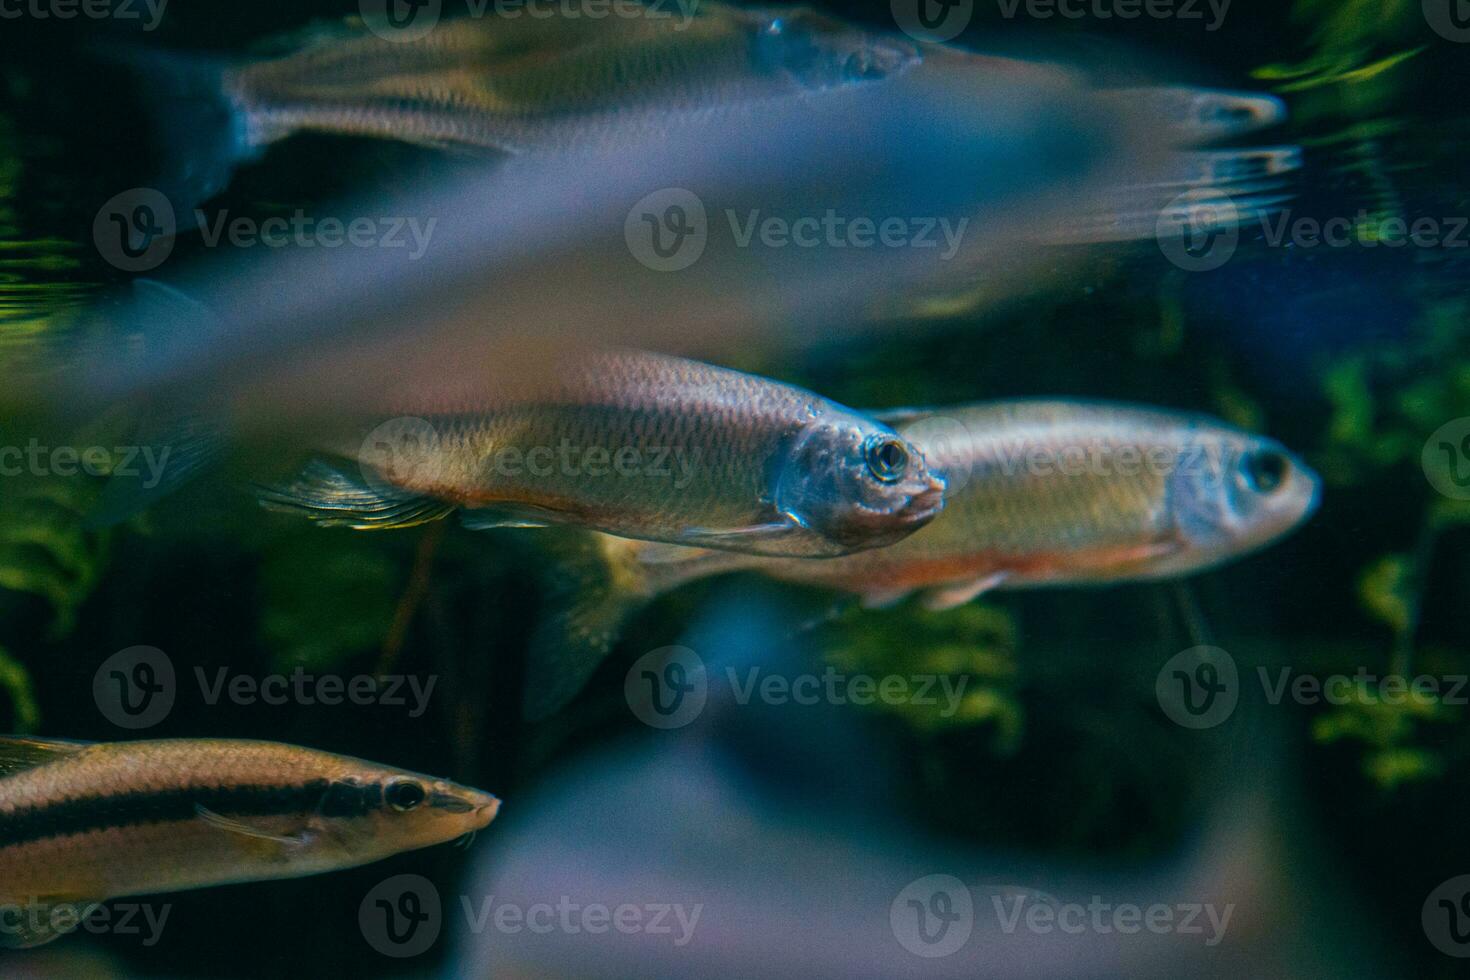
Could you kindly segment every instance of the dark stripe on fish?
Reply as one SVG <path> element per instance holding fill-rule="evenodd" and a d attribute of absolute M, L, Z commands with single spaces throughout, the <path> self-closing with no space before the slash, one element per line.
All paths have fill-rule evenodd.
<path fill-rule="evenodd" d="M 79 798 L 53 804 L 28 807 L 8 813 L 0 812 L 0 848 L 48 839 L 133 826 L 198 819 L 197 806 L 230 817 L 282 816 L 295 813 L 318 814 L 327 818 L 363 817 L 382 802 L 382 784 L 357 785 L 320 779 L 291 785 L 252 785 L 184 788 Z"/>

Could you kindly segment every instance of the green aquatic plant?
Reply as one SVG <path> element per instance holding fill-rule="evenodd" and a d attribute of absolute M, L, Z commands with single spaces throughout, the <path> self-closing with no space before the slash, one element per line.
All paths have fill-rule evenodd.
<path fill-rule="evenodd" d="M 23 664 L 11 656 L 4 648 L 0 646 L 0 690 L 4 691 L 11 705 L 10 731 L 25 735 L 36 731 L 40 721 L 40 712 L 30 674 Z"/>
<path fill-rule="evenodd" d="M 349 531 L 327 531 L 311 528 L 309 533 L 289 533 L 269 543 L 262 553 L 260 568 L 260 639 L 279 669 L 302 667 L 311 670 L 329 669 L 363 653 L 379 651 L 389 634 L 402 585 L 400 573 L 381 536 Z"/>
<path fill-rule="evenodd" d="M 872 708 L 894 714 L 918 732 L 929 733 L 969 726 L 992 726 L 992 747 L 999 757 L 1015 753 L 1024 732 L 1024 712 L 1017 696 L 1016 631 L 1011 615 L 996 606 L 972 604 L 941 612 L 930 612 L 915 602 L 896 609 L 872 610 L 853 607 L 829 623 L 820 633 L 828 663 L 840 671 L 880 678 L 894 675 L 950 679 L 952 689 L 960 692 L 955 710 L 939 710 L 934 703 L 917 703 L 918 698 L 875 698 Z"/>
<path fill-rule="evenodd" d="M 1332 407 L 1319 460 L 1329 485 L 1354 489 L 1382 479 L 1407 477 L 1423 488 L 1417 534 L 1401 551 L 1379 556 L 1360 570 L 1356 594 L 1363 612 L 1386 627 L 1390 636 L 1387 677 L 1378 685 L 1357 684 L 1352 700 L 1314 718 L 1312 736 L 1322 744 L 1348 741 L 1361 745 L 1363 774 L 1384 789 L 1441 776 L 1447 769 L 1442 753 L 1429 745 L 1440 737 L 1435 727 L 1461 720 L 1461 714 L 1430 691 L 1403 698 L 1382 698 L 1383 685 L 1402 683 L 1415 676 L 1415 663 L 1422 660 L 1419 628 L 1426 596 L 1430 593 L 1429 569 L 1442 537 L 1458 525 L 1470 523 L 1470 503 L 1440 495 L 1430 488 L 1446 484 L 1433 469 L 1451 465 L 1450 460 L 1422 453 L 1430 434 L 1450 420 L 1470 416 L 1470 355 L 1466 355 L 1467 303 L 1455 296 L 1431 302 L 1402 340 L 1349 351 L 1322 367 L 1322 391 Z M 1436 657 L 1448 673 L 1464 673 L 1470 661 L 1467 651 L 1439 650 Z"/>
<path fill-rule="evenodd" d="M 37 595 L 47 599 L 54 611 L 53 636 L 65 636 L 73 628 L 78 607 L 91 595 L 108 563 L 110 535 L 105 531 L 87 531 L 81 524 L 96 497 L 97 482 L 81 477 L 39 477 L 16 475 L 4 477 L 7 492 L 0 499 L 0 588 Z"/>
<path fill-rule="evenodd" d="M 1384 47 L 1401 43 L 1422 28 L 1420 4 L 1414 0 L 1296 0 L 1291 19 L 1308 31 L 1306 47 L 1313 53 L 1297 63 L 1273 63 L 1258 68 L 1251 74 L 1258 79 L 1275 82 L 1277 91 L 1290 92 L 1337 84 L 1349 85 L 1370 82 L 1423 51 L 1422 45 L 1382 55 L 1375 54 Z"/>

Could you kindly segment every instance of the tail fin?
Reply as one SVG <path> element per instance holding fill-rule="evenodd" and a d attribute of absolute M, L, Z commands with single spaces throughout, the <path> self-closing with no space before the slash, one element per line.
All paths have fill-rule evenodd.
<path fill-rule="evenodd" d="M 122 48 L 105 49 L 103 55 L 131 69 L 139 78 L 141 94 L 159 159 L 159 171 L 153 182 L 174 208 L 177 225 L 181 230 L 195 227 L 194 209 L 222 191 L 229 183 L 237 165 L 255 158 L 264 145 L 251 138 L 247 115 L 233 97 L 228 82 L 231 66 L 223 60 L 202 56 Z"/>

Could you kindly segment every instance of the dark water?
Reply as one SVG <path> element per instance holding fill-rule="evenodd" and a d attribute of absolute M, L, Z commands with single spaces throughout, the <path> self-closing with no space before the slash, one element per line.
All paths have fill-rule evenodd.
<path fill-rule="evenodd" d="M 1462 975 L 1421 925 L 1421 907 L 1436 885 L 1470 869 L 1463 825 L 1470 733 L 1458 678 L 1469 673 L 1470 505 L 1430 484 L 1420 453 L 1434 431 L 1470 414 L 1470 338 L 1466 88 L 1469 47 L 1434 33 L 1417 4 L 1235 3 L 1215 31 L 1184 20 L 1008 17 L 981 3 L 963 42 L 992 50 L 1052 51 L 1106 73 L 1138 51 L 1169 80 L 1280 93 L 1292 118 L 1264 139 L 1305 148 L 1289 218 L 1346 219 L 1360 230 L 1389 219 L 1433 219 L 1442 241 L 1430 247 L 1272 245 L 1264 228 L 1248 226 L 1232 261 L 1203 275 L 1171 266 L 1152 241 L 1103 249 L 1085 272 L 1005 310 L 772 362 L 752 351 L 752 365 L 852 405 L 938 403 L 1043 395 L 1120 399 L 1205 412 L 1269 433 L 1302 454 L 1327 480 L 1319 512 L 1303 529 L 1263 554 L 1190 580 L 1186 591 L 1159 585 L 986 597 L 983 615 L 895 610 L 887 633 L 866 613 L 818 629 L 808 655 L 878 669 L 917 669 L 948 641 L 975 655 L 968 670 L 993 697 L 972 716 L 936 722 L 903 712 L 861 711 L 899 775 L 893 809 L 918 832 L 983 844 L 1044 868 L 1079 862 L 1116 868 L 1167 859 L 1200 838 L 1219 799 L 1256 787 L 1277 802 L 1291 876 L 1333 900 L 1324 922 L 1290 924 L 1290 941 L 1330 948 L 1374 971 L 1441 977 Z M 423 715 L 377 705 L 238 704 L 183 697 L 147 737 L 269 737 L 449 776 L 512 800 L 532 798 L 548 773 L 642 729 L 623 702 L 622 675 L 642 652 L 677 641 L 709 605 L 734 591 L 820 615 L 829 598 L 743 580 L 702 583 L 661 600 L 636 619 L 581 701 L 541 727 L 518 720 L 522 657 L 547 597 L 537 553 L 515 534 L 429 528 L 379 536 L 324 532 L 259 513 L 234 472 L 201 481 L 127 526 L 98 534 L 79 525 L 101 481 L 81 478 L 4 481 L 0 515 L 0 637 L 13 703 L 3 724 L 64 738 L 130 738 L 100 714 L 90 692 L 101 663 L 138 643 L 165 650 L 179 671 L 397 673 L 440 678 Z M 116 22 L 4 19 L 0 37 L 0 351 L 19 357 L 36 337 L 67 329 L 77 308 L 109 300 L 131 278 L 101 257 L 92 238 L 93 216 L 111 194 L 147 182 L 160 163 L 141 105 L 155 95 L 88 52 L 105 41 L 236 56 L 278 33 L 356 11 L 352 4 L 254 5 L 175 0 L 152 32 Z M 382 957 L 363 939 L 358 906 L 371 887 L 397 872 L 425 874 L 450 896 L 470 871 L 464 851 L 440 847 L 330 876 L 177 894 L 161 943 L 117 935 L 66 941 L 141 976 L 412 975 L 450 967 L 448 941 L 407 963 Z M 260 218 L 341 198 L 412 187 L 440 165 L 436 151 L 363 139 L 299 136 L 273 148 L 205 207 Z M 1197 642 L 1228 649 L 1249 681 L 1238 713 L 1207 733 L 1169 724 L 1153 693 L 1161 664 Z M 1438 703 L 1395 707 L 1287 697 L 1273 706 L 1253 678 L 1285 669 L 1315 677 L 1402 674 L 1436 681 Z M 877 26 L 891 22 L 887 4 L 831 8 Z M 1259 787 L 1237 785 L 1242 757 L 1269 774 Z M 183 239 L 159 278 L 199 253 Z M 1 443 L 24 446 L 26 431 L 0 422 Z M 494 854 L 494 825 L 471 854 Z"/>

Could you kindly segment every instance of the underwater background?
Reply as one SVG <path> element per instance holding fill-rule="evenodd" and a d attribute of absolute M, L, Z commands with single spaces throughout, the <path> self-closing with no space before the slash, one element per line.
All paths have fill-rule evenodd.
<path fill-rule="evenodd" d="M 1080 272 L 998 309 L 835 343 L 797 357 L 752 349 L 731 366 L 806 386 L 849 406 L 875 407 L 1040 396 L 1114 399 L 1208 413 L 1283 441 L 1325 478 L 1320 509 L 1302 529 L 1268 550 L 1185 582 L 993 594 L 952 611 L 829 609 L 831 595 L 744 577 L 709 579 L 659 599 L 637 615 L 589 687 L 570 708 L 534 726 L 519 718 L 525 650 L 558 585 L 525 531 L 476 532 L 442 523 L 383 535 L 319 528 L 260 509 L 235 471 L 199 481 L 122 527 L 89 531 L 82 523 L 105 481 L 91 476 L 4 476 L 0 489 L 0 730 L 103 741 L 132 737 L 99 712 L 92 685 L 107 658 L 139 644 L 165 651 L 177 673 L 407 675 L 439 679 L 421 715 L 396 706 L 213 703 L 181 695 L 146 737 L 264 737 L 437 773 L 516 802 L 594 751 L 656 736 L 628 710 L 622 678 L 640 655 L 685 640 L 690 624 L 734 599 L 819 621 L 800 637 L 801 657 L 852 671 L 968 676 L 962 708 L 945 718 L 916 706 L 850 707 L 899 778 L 887 805 L 919 834 L 972 843 L 1046 865 L 1124 868 L 1177 855 L 1197 841 L 1222 799 L 1260 792 L 1278 805 L 1291 876 L 1330 882 L 1330 900 L 1282 903 L 1302 940 L 1377 964 L 1360 975 L 1463 976 L 1463 966 L 1425 935 L 1423 904 L 1440 883 L 1469 871 L 1470 716 L 1454 679 L 1470 675 L 1470 458 L 1430 437 L 1470 413 L 1470 232 L 1435 247 L 1372 245 L 1384 222 L 1429 216 L 1450 227 L 1470 213 L 1469 45 L 1436 34 L 1418 0 L 1234 1 L 1217 29 L 1165 19 L 1010 19 L 983 3 L 957 42 L 992 51 L 1020 42 L 1107 70 L 1112 51 L 1142 51 L 1168 81 L 1278 94 L 1291 115 L 1269 138 L 1304 148 L 1288 206 L 1293 217 L 1348 218 L 1357 233 L 1348 247 L 1272 245 L 1251 225 L 1224 266 L 1193 273 L 1168 262 L 1153 240 L 1090 250 Z M 158 162 L 135 79 L 92 53 L 101 38 L 196 52 L 243 54 L 281 33 L 357 13 L 352 3 L 243 4 L 173 0 L 157 28 L 24 18 L 0 21 L 0 355 L 18 359 L 129 281 L 93 245 L 91 225 L 103 200 L 148 180 Z M 450 895 L 471 869 L 461 850 L 437 848 L 326 876 L 192 892 L 176 897 L 162 942 L 76 937 L 45 951 L 79 976 L 418 975 L 451 968 L 448 940 L 407 963 L 384 956 L 363 939 L 358 906 L 375 884 L 399 872 L 423 874 Z M 299 135 L 275 147 L 205 207 L 260 218 L 406 186 L 438 170 L 436 151 L 368 139 Z M 1176 725 L 1161 706 L 1155 683 L 1171 656 L 1200 644 L 1227 650 L 1245 679 L 1230 717 L 1203 730 Z M 1437 677 L 1438 695 L 1385 705 L 1358 681 L 1338 700 L 1267 697 L 1283 667 L 1295 676 Z M 125 443 L 128 418 L 99 417 L 76 445 Z M 887 3 L 830 5 L 856 21 L 891 29 Z M 23 446 L 29 434 L 0 418 L 0 442 Z M 478 860 L 492 860 L 497 823 L 474 845 Z M 181 238 L 169 263 L 185 264 L 199 244 Z"/>

